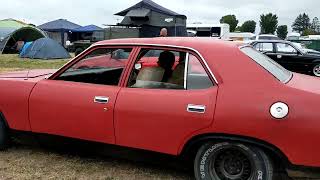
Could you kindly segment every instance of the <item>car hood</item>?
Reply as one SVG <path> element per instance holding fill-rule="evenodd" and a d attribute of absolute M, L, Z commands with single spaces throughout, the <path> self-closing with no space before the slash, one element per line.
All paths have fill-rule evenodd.
<path fill-rule="evenodd" d="M 43 77 L 45 78 L 49 76 L 58 70 L 54 69 L 42 69 L 40 70 L 31 70 L 19 71 L 4 73 L 0 73 L 0 78 L 34 78 Z"/>
<path fill-rule="evenodd" d="M 320 94 L 320 78 L 318 77 L 311 76 L 295 73 L 293 73 L 293 77 L 292 78 L 288 83 L 287 85 L 293 88 L 299 89 L 305 91 L 313 93 Z"/>

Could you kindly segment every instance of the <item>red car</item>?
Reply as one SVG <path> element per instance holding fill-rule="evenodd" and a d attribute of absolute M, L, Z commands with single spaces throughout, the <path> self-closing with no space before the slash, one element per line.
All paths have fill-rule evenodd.
<path fill-rule="evenodd" d="M 290 72 L 250 46 L 203 38 L 152 38 L 148 39 L 127 39 L 104 41 L 94 45 L 51 75 L 49 71 L 31 71 L 2 74 L 0 78 L 0 148 L 5 149 L 12 131 L 31 132 L 38 135 L 47 134 L 153 151 L 171 155 L 188 157 L 194 159 L 195 179 L 228 180 L 278 180 L 280 176 L 286 176 L 288 171 L 291 176 L 305 175 L 297 172 L 306 170 L 308 177 L 319 178 L 318 174 L 320 165 L 320 121 L 319 117 L 320 87 L 320 80 L 313 77 Z M 110 58 L 115 51 L 125 53 L 117 58 Z M 96 58 L 106 57 L 104 63 Z M 83 63 L 91 66 L 81 67 Z"/>

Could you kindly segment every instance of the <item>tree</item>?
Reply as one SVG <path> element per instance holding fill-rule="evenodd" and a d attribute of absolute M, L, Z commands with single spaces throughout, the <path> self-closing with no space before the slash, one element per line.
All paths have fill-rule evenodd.
<path fill-rule="evenodd" d="M 301 33 L 306 30 L 310 28 L 311 25 L 309 16 L 306 13 L 302 13 L 304 14 L 301 14 L 297 17 L 292 26 L 292 29 L 297 32 Z"/>
<path fill-rule="evenodd" d="M 239 22 L 236 18 L 236 16 L 234 15 L 225 15 L 227 16 L 223 16 L 220 20 L 220 23 L 226 23 L 230 25 L 230 31 L 233 32 L 234 32 Z"/>
<path fill-rule="evenodd" d="M 310 27 L 315 33 L 319 34 L 317 33 L 320 33 L 320 23 L 318 18 L 316 17 L 312 20 L 311 27 Z"/>
<path fill-rule="evenodd" d="M 282 39 L 285 39 L 286 38 L 288 33 L 288 29 L 287 25 L 280 25 L 282 26 L 278 26 L 277 31 L 277 36 Z"/>
<path fill-rule="evenodd" d="M 311 28 L 303 30 L 302 35 L 303 36 L 314 35 L 318 34 L 312 29 Z"/>
<path fill-rule="evenodd" d="M 260 20 L 261 34 L 274 34 L 277 28 L 278 24 L 278 19 L 277 15 L 271 13 L 264 15 L 263 13 L 260 17 Z"/>
<path fill-rule="evenodd" d="M 256 22 L 252 20 L 250 20 L 243 23 L 243 25 L 238 29 L 242 32 L 249 32 L 254 33 L 256 28 Z"/>

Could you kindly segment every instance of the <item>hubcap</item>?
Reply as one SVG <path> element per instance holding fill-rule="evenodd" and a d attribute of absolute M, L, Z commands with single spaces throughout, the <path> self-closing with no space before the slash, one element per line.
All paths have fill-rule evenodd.
<path fill-rule="evenodd" d="M 316 76 L 320 77 L 320 64 L 318 65 L 316 65 L 313 70 L 313 74 Z"/>
<path fill-rule="evenodd" d="M 247 180 L 251 177 L 252 171 L 252 166 L 250 161 L 248 157 L 241 151 L 236 149 L 230 149 L 232 148 L 225 150 L 223 150 L 216 155 L 212 160 L 211 169 L 213 173 L 212 174 L 222 180 Z"/>

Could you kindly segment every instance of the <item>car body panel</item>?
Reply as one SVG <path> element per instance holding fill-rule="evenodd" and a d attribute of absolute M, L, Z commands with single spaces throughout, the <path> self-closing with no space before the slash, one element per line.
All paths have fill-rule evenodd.
<path fill-rule="evenodd" d="M 110 86 L 110 87 L 99 85 L 63 81 L 47 80 L 43 80 L 36 85 L 30 97 L 30 112 L 31 128 L 33 132 L 40 133 L 44 133 L 87 140 L 112 144 L 114 143 L 113 112 L 116 98 L 120 88 L 115 86 Z M 109 97 L 109 102 L 105 104 L 94 103 L 95 96 Z"/>
<path fill-rule="evenodd" d="M 193 137 L 203 134 L 218 134 L 223 135 L 249 137 L 272 145 L 279 149 L 289 160 L 292 164 L 305 166 L 320 167 L 319 145 L 319 113 L 318 109 L 319 95 L 319 79 L 294 73 L 292 79 L 287 83 L 282 83 L 266 70 L 239 50 L 241 45 L 208 38 L 154 38 L 144 39 L 123 39 L 98 42 L 90 48 L 47 79 L 43 76 L 34 78 L 0 78 L 0 111 L 4 113 L 12 129 L 45 133 L 101 142 L 177 155 Z M 205 60 L 202 64 L 214 83 L 214 87 L 202 90 L 172 90 L 128 89 L 126 85 L 135 61 L 139 50 L 148 47 L 162 47 L 169 50 L 175 50 L 179 49 L 194 53 L 201 60 Z M 109 46 L 124 47 L 135 47 L 120 81 L 119 86 L 113 87 L 101 85 L 59 81 L 54 79 L 65 70 L 79 60 L 82 56 L 96 48 Z M 272 104 L 280 101 L 286 103 L 289 107 L 289 114 L 283 119 L 279 120 L 272 117 L 269 111 Z M 206 105 L 206 114 L 194 114 L 186 111 L 186 107 L 189 103 L 197 105 Z M 106 106 L 93 103 L 93 97 L 98 96 L 109 96 L 112 102 Z M 28 106 L 30 102 L 30 119 L 28 119 Z"/>

